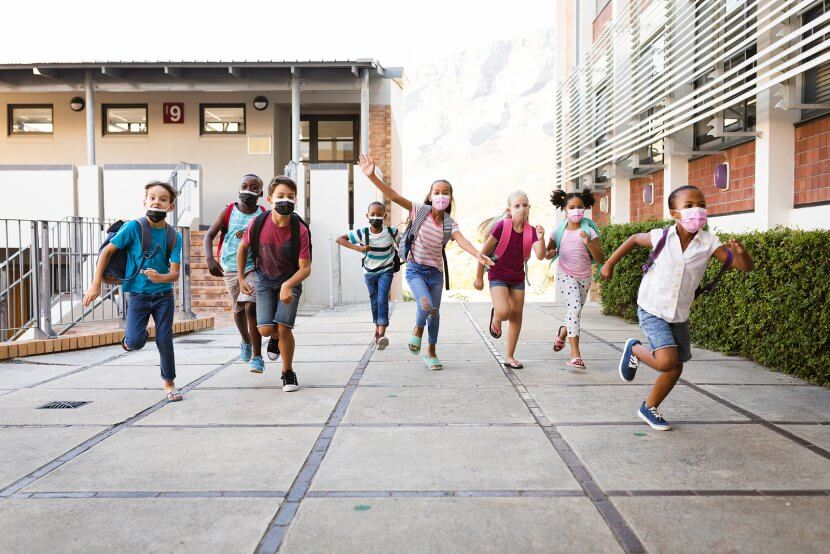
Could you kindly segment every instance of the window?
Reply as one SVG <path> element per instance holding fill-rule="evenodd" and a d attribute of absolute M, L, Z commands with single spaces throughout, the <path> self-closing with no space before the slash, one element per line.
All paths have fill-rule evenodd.
<path fill-rule="evenodd" d="M 637 96 L 648 101 L 655 101 L 656 103 L 639 114 L 639 121 L 647 121 L 647 132 L 652 136 L 660 131 L 663 126 L 663 120 L 659 113 L 665 108 L 662 97 L 662 82 L 665 78 L 665 42 L 663 34 L 659 34 L 641 48 L 639 61 L 641 66 L 635 71 L 643 71 L 636 86 L 646 88 Z M 661 139 L 638 150 L 639 165 L 658 165 L 663 164 L 663 140 Z M 646 170 L 635 170 L 635 173 L 650 171 Z"/>
<path fill-rule="evenodd" d="M 201 134 L 246 134 L 246 109 L 244 104 L 200 104 L 200 126 Z"/>
<path fill-rule="evenodd" d="M 147 117 L 148 110 L 146 104 L 134 104 L 112 105 L 105 104 L 102 106 L 103 135 L 144 135 L 148 134 Z"/>
<path fill-rule="evenodd" d="M 804 72 L 803 102 L 809 104 L 830 103 L 830 62 L 825 62 Z M 805 38 L 811 36 L 816 39 L 805 45 L 805 49 L 813 48 L 818 42 L 830 39 L 830 32 L 828 32 L 828 24 L 824 22 L 807 32 Z M 816 6 L 802 14 L 802 23 L 804 24 L 814 20 L 830 10 L 830 0 L 824 0 Z M 802 110 L 802 119 L 808 119 L 829 113 L 830 110 Z"/>
<path fill-rule="evenodd" d="M 52 134 L 54 129 L 53 120 L 53 107 L 51 104 L 33 105 L 13 105 L 9 104 L 7 116 L 9 135 L 45 135 Z"/>
<path fill-rule="evenodd" d="M 357 161 L 358 129 L 358 116 L 346 116 L 310 115 L 304 117 L 301 123 L 300 136 L 301 160 L 313 163 L 338 162 L 352 163 Z"/>

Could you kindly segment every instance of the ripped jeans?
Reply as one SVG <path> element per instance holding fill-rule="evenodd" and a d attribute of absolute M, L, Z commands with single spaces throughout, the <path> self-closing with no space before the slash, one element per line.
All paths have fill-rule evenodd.
<path fill-rule="evenodd" d="M 416 321 L 416 327 L 428 327 L 428 344 L 437 344 L 440 321 L 439 311 L 444 283 L 444 273 L 435 267 L 419 264 L 413 261 L 408 261 L 406 265 L 406 279 L 413 294 L 417 306 Z"/>

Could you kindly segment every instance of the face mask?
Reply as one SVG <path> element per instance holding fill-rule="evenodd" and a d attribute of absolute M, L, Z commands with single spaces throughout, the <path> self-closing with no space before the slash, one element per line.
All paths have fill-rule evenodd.
<path fill-rule="evenodd" d="M 165 219 L 168 212 L 165 210 L 154 208 L 148 208 L 146 213 L 146 217 L 151 221 L 155 223 L 161 222 Z"/>
<path fill-rule="evenodd" d="M 382 226 L 383 224 L 383 218 L 377 217 L 369 217 L 368 220 L 371 226 L 377 228 Z"/>
<path fill-rule="evenodd" d="M 244 190 L 239 192 L 239 198 L 241 202 L 247 205 L 251 206 L 256 204 L 259 196 L 259 194 Z"/>
<path fill-rule="evenodd" d="M 527 215 L 529 211 L 529 208 L 520 207 L 518 208 L 510 208 L 510 212 L 511 218 L 515 221 L 523 221 L 527 219 Z"/>
<path fill-rule="evenodd" d="M 575 223 L 579 223 L 583 219 L 585 210 L 581 208 L 576 209 L 571 209 L 567 210 L 567 216 L 570 221 Z"/>
<path fill-rule="evenodd" d="M 281 199 L 274 202 L 274 206 L 277 213 L 281 215 L 290 215 L 294 211 L 294 207 L 295 201 L 290 199 Z"/>
<path fill-rule="evenodd" d="M 431 196 L 432 205 L 435 209 L 439 210 L 445 210 L 450 204 L 450 195 L 445 195 L 436 194 Z"/>
<path fill-rule="evenodd" d="M 695 233 L 704 227 L 707 221 L 708 213 L 705 208 L 692 207 L 679 210 L 681 216 L 679 221 L 685 230 L 691 233 Z"/>

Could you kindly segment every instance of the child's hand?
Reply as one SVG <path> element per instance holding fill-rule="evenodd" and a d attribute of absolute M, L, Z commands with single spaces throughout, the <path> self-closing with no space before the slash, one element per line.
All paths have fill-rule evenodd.
<path fill-rule="evenodd" d="M 372 158 L 362 154 L 359 157 L 359 164 L 362 171 L 367 177 L 373 176 L 375 171 L 375 164 Z"/>
<path fill-rule="evenodd" d="M 244 232 L 243 230 L 240 230 L 235 233 L 235 237 L 239 239 L 242 239 Z"/>
<path fill-rule="evenodd" d="M 536 232 L 537 240 L 543 240 L 544 238 L 545 233 L 544 229 L 541 225 L 537 225 L 536 228 Z"/>
<path fill-rule="evenodd" d="M 83 298 L 83 306 L 88 307 L 100 294 L 100 286 L 93 283 L 90 287 L 85 294 Z"/>
<path fill-rule="evenodd" d="M 366 245 L 356 245 L 356 250 L 363 253 L 368 253 L 370 250 L 370 246 Z"/>
<path fill-rule="evenodd" d="M 588 234 L 584 231 L 580 231 L 580 236 L 583 242 L 586 246 L 589 244 L 590 240 Z"/>
<path fill-rule="evenodd" d="M 553 259 L 556 254 L 556 248 L 552 248 L 547 250 L 546 254 L 545 259 L 549 260 Z"/>
<path fill-rule="evenodd" d="M 730 250 L 732 250 L 734 255 L 738 256 L 742 255 L 746 253 L 746 251 L 741 242 L 733 238 L 726 243 L 726 247 Z"/>
<path fill-rule="evenodd" d="M 294 297 L 290 287 L 287 287 L 286 284 L 283 284 L 280 289 L 280 301 L 286 304 L 290 304 L 294 301 Z"/>
<path fill-rule="evenodd" d="M 602 267 L 601 271 L 601 275 L 604 280 L 609 281 L 613 276 L 613 264 L 605 263 Z"/>
<path fill-rule="evenodd" d="M 154 283 L 160 283 L 164 282 L 164 276 L 156 271 L 155 269 L 147 269 L 142 271 L 147 279 Z"/>
<path fill-rule="evenodd" d="M 238 278 L 239 288 L 240 286 L 240 291 L 244 294 L 249 296 L 253 295 L 253 288 L 242 278 Z"/>
<path fill-rule="evenodd" d="M 483 279 L 481 278 L 476 278 L 474 281 L 473 285 L 475 289 L 479 291 L 483 289 Z"/>
<path fill-rule="evenodd" d="M 478 258 L 479 263 L 480 263 L 486 267 L 491 267 L 493 266 L 495 262 L 490 258 L 481 253 L 479 253 Z"/>
<path fill-rule="evenodd" d="M 209 259 L 207 262 L 208 270 L 211 275 L 217 277 L 223 277 L 224 273 L 220 265 L 216 263 L 215 259 Z"/>

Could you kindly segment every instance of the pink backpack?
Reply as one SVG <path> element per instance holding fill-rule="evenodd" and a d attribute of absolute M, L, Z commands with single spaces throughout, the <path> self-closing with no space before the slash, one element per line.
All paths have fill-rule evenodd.
<path fill-rule="evenodd" d="M 497 246 L 495 250 L 493 259 L 494 261 L 502 257 L 507 250 L 512 232 L 512 218 L 508 214 L 502 221 L 503 223 L 502 232 Z M 535 229 L 525 220 L 523 231 L 523 259 L 526 263 L 530 256 L 532 246 L 535 241 Z"/>

